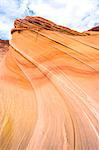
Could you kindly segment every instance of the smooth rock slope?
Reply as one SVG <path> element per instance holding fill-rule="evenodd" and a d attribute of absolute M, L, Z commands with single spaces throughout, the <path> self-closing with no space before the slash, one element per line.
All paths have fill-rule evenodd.
<path fill-rule="evenodd" d="M 58 25 L 48 20 L 38 17 L 27 17 L 24 19 L 17 19 L 11 32 L 12 34 L 12 40 L 10 40 L 10 46 L 6 56 L 2 61 L 0 65 L 0 134 L 0 150 L 73 150 L 98 150 L 99 138 L 99 33 L 95 31 L 91 31 L 80 33 Z"/>

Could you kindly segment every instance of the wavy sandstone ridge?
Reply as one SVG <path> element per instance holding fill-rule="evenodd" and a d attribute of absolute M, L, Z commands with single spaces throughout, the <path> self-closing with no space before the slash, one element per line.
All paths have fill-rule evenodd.
<path fill-rule="evenodd" d="M 0 121 L 0 150 L 73 150 L 98 150 L 99 130 L 99 91 L 99 33 L 89 31 L 85 33 L 79 33 L 64 27 L 59 26 L 50 21 L 44 19 L 40 17 L 27 17 L 24 19 L 19 19 L 15 21 L 15 27 L 12 31 L 12 39 L 10 42 L 10 47 L 6 57 L 5 57 L 0 65 L 0 113 L 1 116 Z"/>

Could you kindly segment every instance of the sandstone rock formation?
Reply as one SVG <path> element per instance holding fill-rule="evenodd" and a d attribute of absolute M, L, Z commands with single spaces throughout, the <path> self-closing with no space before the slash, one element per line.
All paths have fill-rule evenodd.
<path fill-rule="evenodd" d="M 8 40 L 0 40 L 0 62 L 1 60 L 5 54 L 8 50 L 9 45 Z"/>
<path fill-rule="evenodd" d="M 95 26 L 97 27 L 94 27 L 88 31 L 99 31 L 99 26 Z"/>
<path fill-rule="evenodd" d="M 52 22 L 40 17 L 27 17 L 24 19 L 17 19 L 15 22 L 15 28 L 11 30 L 12 36 L 12 40 L 10 40 L 10 46 L 6 56 L 0 65 L 0 135 L 0 150 L 73 150 L 98 150 L 99 130 L 99 123 L 98 125 L 99 117 L 99 33 L 91 31 L 80 33 L 61 26 L 59 26 Z"/>

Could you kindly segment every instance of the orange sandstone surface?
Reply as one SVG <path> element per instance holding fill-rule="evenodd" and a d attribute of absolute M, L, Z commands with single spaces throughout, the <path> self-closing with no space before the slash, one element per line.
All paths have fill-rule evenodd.
<path fill-rule="evenodd" d="M 15 28 L 11 30 L 12 38 L 9 42 L 10 43 L 9 50 L 6 55 L 2 60 L 0 64 L 0 150 L 73 150 L 99 150 L 99 136 L 99 32 L 95 31 L 89 31 L 82 33 L 77 32 L 65 27 L 59 26 L 48 20 L 38 17 L 27 17 L 24 19 L 17 19 L 14 24 Z"/>

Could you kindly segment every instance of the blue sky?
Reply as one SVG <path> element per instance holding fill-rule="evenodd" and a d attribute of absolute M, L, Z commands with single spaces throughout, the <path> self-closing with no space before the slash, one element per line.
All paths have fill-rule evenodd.
<path fill-rule="evenodd" d="M 28 15 L 38 15 L 44 17 L 53 21 L 58 24 L 63 25 L 69 27 L 73 29 L 81 32 L 89 29 L 94 26 L 99 25 L 99 0 L 0 0 L 0 39 L 9 39 L 11 38 L 10 33 L 11 28 L 13 27 L 13 23 L 16 18 L 23 18 Z"/>

